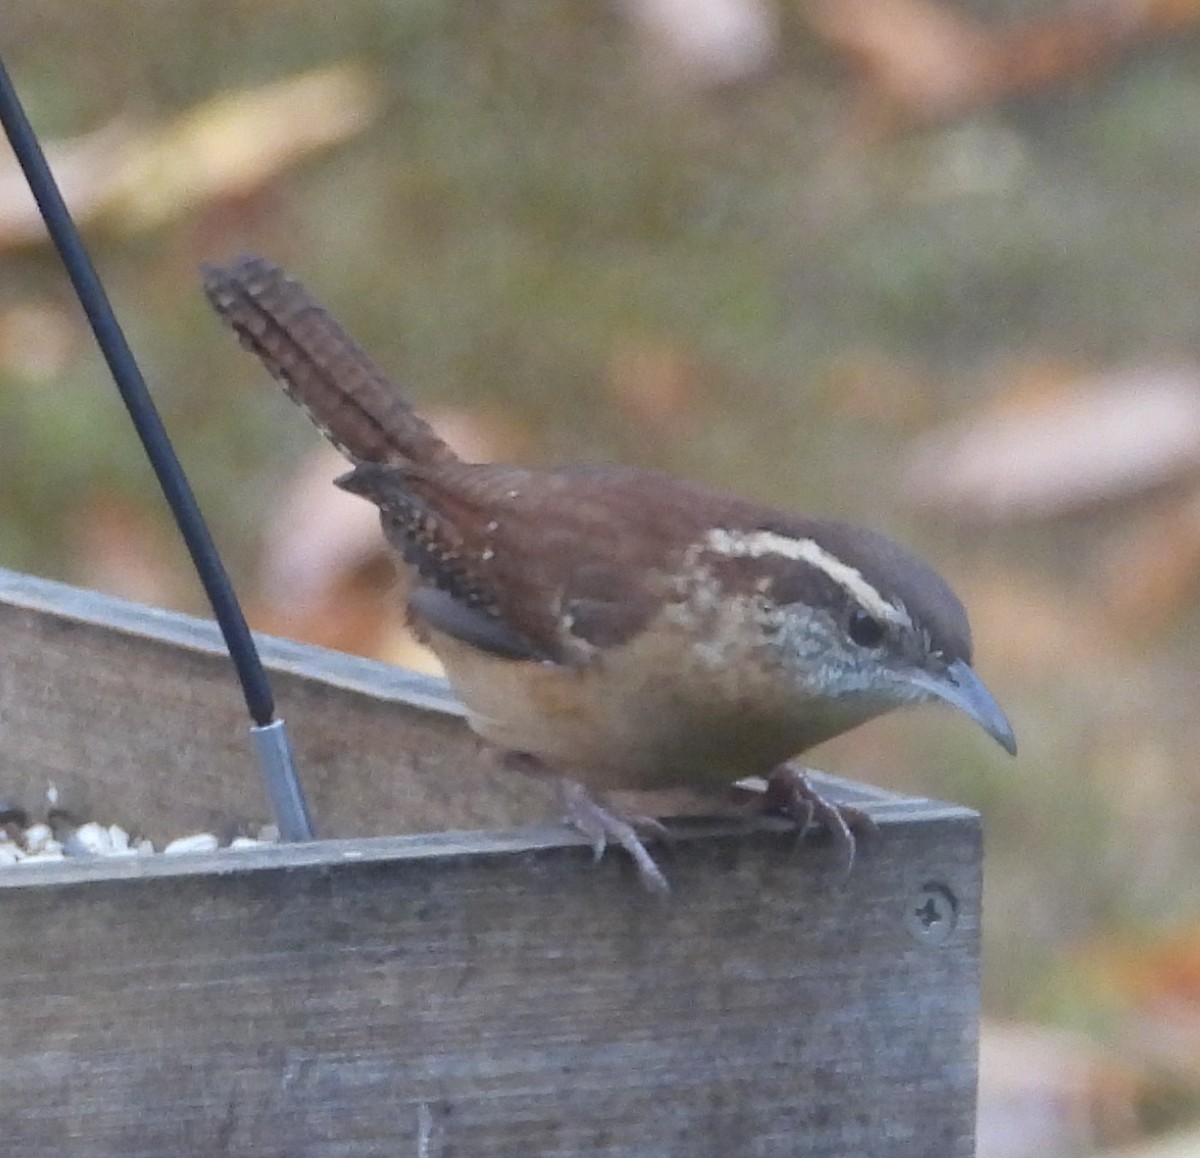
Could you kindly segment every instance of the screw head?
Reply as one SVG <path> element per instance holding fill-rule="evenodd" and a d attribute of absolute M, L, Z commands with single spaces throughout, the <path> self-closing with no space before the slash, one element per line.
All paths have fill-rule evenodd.
<path fill-rule="evenodd" d="M 906 900 L 905 906 L 904 923 L 909 932 L 919 943 L 929 946 L 939 946 L 948 940 L 957 924 L 959 906 L 956 896 L 949 887 L 940 882 L 933 881 L 925 883 Z"/>

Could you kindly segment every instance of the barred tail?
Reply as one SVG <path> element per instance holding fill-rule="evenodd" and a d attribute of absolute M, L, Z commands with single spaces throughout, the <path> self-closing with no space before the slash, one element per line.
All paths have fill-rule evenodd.
<path fill-rule="evenodd" d="M 304 287 L 266 259 L 249 256 L 239 258 L 226 267 L 202 266 L 205 291 L 214 309 L 238 336 L 244 346 L 253 351 L 320 430 L 346 456 L 357 463 L 432 465 L 455 460 L 453 452 L 414 411 L 397 386 L 386 378 L 337 321 L 311 297 Z"/>

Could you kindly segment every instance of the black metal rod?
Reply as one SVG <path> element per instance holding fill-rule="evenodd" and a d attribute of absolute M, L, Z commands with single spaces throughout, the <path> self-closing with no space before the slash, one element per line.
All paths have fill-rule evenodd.
<path fill-rule="evenodd" d="M 126 407 L 179 528 L 234 663 L 248 711 L 256 727 L 278 735 L 283 721 L 275 721 L 273 695 L 250 631 L 223 564 L 134 357 L 4 65 L 0 59 L 0 119 Z M 311 839 L 314 833 L 284 734 L 271 759 L 263 758 L 268 790 L 283 839 Z"/>

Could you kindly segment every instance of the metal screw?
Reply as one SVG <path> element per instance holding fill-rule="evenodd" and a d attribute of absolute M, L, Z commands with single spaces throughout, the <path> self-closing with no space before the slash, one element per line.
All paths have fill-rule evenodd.
<path fill-rule="evenodd" d="M 941 945 L 948 939 L 956 926 L 958 917 L 958 902 L 953 892 L 946 886 L 938 882 L 927 882 L 907 900 L 904 921 L 909 932 L 919 943 L 930 946 Z"/>

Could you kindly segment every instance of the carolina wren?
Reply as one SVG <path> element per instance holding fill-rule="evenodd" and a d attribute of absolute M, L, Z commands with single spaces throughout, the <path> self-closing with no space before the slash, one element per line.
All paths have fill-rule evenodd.
<path fill-rule="evenodd" d="M 598 854 L 610 838 L 629 849 L 649 885 L 666 886 L 637 834 L 648 818 L 629 817 L 593 798 L 588 790 L 724 788 L 741 778 L 767 776 L 767 799 L 807 825 L 826 823 L 852 848 L 862 814 L 824 799 L 790 758 L 895 707 L 937 699 L 961 709 L 1012 754 L 1016 748 L 1013 729 L 973 669 L 971 633 L 962 604 L 939 575 L 898 543 L 862 527 L 789 513 L 654 471 L 610 465 L 535 469 L 461 461 L 327 312 L 296 282 L 261 257 L 203 270 L 210 303 L 354 467 L 337 485 L 378 505 L 386 538 L 417 575 L 407 608 L 413 627 L 439 658 L 478 735 L 528 764 L 566 776 L 573 821 L 594 840 Z"/>

